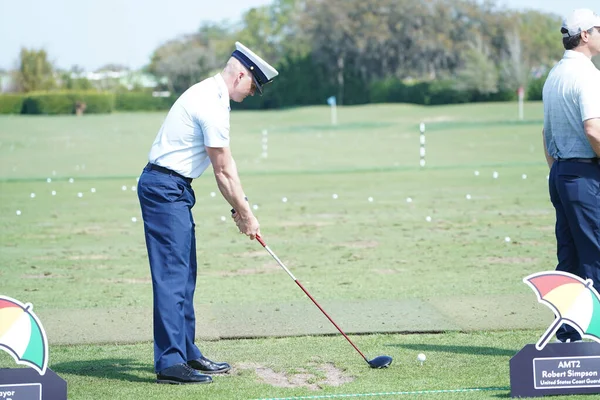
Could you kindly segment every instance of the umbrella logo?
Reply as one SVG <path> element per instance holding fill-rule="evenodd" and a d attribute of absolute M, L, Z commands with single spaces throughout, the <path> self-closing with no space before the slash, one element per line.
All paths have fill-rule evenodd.
<path fill-rule="evenodd" d="M 14 299 L 0 295 L 0 349 L 4 350 L 10 354 L 14 359 L 16 363 L 28 366 L 36 370 L 40 375 L 44 375 L 46 371 L 48 362 L 48 346 L 47 337 L 44 329 L 38 318 L 32 311 L 33 306 L 30 303 L 24 304 Z"/>
<path fill-rule="evenodd" d="M 556 314 L 556 319 L 539 340 L 536 344 L 536 349 L 542 350 L 561 325 L 568 324 L 578 331 L 582 337 L 588 338 L 600 343 L 600 296 L 594 287 L 590 279 L 585 280 L 575 275 L 560 271 L 551 271 L 532 274 L 524 278 L 523 282 L 529 285 L 536 293 L 539 302 L 548 306 Z"/>

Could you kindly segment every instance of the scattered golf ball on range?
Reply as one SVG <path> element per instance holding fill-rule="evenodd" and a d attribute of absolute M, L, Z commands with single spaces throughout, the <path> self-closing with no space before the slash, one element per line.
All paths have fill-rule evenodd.
<path fill-rule="evenodd" d="M 55 196 L 57 192 L 53 190 L 51 193 L 53 197 L 54 196 Z"/>
<path fill-rule="evenodd" d="M 467 200 L 470 200 L 471 199 L 471 195 L 469 194 L 467 194 L 466 197 Z"/>
<path fill-rule="evenodd" d="M 126 191 L 127 190 L 127 186 L 123 185 L 122 188 L 123 191 Z"/>
<path fill-rule="evenodd" d="M 96 191 L 96 189 L 95 188 L 91 188 L 90 192 L 91 191 L 93 193 L 97 192 Z"/>
<path fill-rule="evenodd" d="M 476 176 L 479 176 L 480 172 L 479 174 L 479 171 L 475 170 L 477 171 L 474 171 L 474 175 Z"/>
<path fill-rule="evenodd" d="M 137 218 L 135 217 L 133 217 L 132 216 L 131 221 L 135 223 L 136 221 L 137 223 Z"/>
<path fill-rule="evenodd" d="M 286 203 L 288 201 L 287 197 L 283 197 L 282 200 L 282 202 Z"/>
<path fill-rule="evenodd" d="M 337 194 L 333 194 L 332 197 L 333 199 L 337 199 L 338 197 L 338 195 Z"/>
<path fill-rule="evenodd" d="M 257 210 L 259 208 L 258 205 L 254 204 L 253 207 L 254 210 Z"/>
<path fill-rule="evenodd" d="M 19 210 L 17 210 L 16 213 L 17 216 L 21 215 L 21 211 Z"/>
<path fill-rule="evenodd" d="M 527 179 L 527 175 L 526 174 L 522 174 L 522 178 L 523 180 Z"/>
<path fill-rule="evenodd" d="M 80 192 L 76 195 L 80 198 L 83 197 L 83 193 L 81 192 Z"/>
<path fill-rule="evenodd" d="M 422 365 L 423 363 L 426 359 L 426 358 L 425 354 L 421 353 L 419 353 L 417 357 L 417 359 Z"/>
<path fill-rule="evenodd" d="M 427 216 L 426 219 L 427 222 L 431 222 L 432 218 L 429 216 Z"/>
<path fill-rule="evenodd" d="M 375 201 L 374 200 L 373 197 L 368 197 L 368 201 L 371 202 Z"/>
<path fill-rule="evenodd" d="M 31 193 L 30 196 L 31 198 L 35 198 L 36 196 L 36 194 L 35 193 Z"/>
<path fill-rule="evenodd" d="M 504 238 L 505 242 L 507 242 L 507 243 L 511 241 L 510 236 L 509 238 L 508 236 Z"/>
<path fill-rule="evenodd" d="M 74 183 L 74 179 L 73 178 L 69 178 L 69 183 Z"/>
<path fill-rule="evenodd" d="M 223 221 L 226 221 L 226 217 L 225 216 L 221 216 L 220 220 L 221 218 L 221 221 L 225 222 Z"/>
<path fill-rule="evenodd" d="M 413 199 L 412 201 L 412 198 L 408 197 L 406 200 L 407 203 L 412 203 Z"/>
<path fill-rule="evenodd" d="M 499 175 L 497 171 L 494 171 L 493 174 L 493 178 L 496 179 L 500 176 Z"/>
<path fill-rule="evenodd" d="M 215 192 L 211 192 L 210 195 L 211 197 L 215 197 L 216 195 L 216 193 Z"/>
<path fill-rule="evenodd" d="M 51 181 L 51 178 L 47 178 L 46 182 L 47 180 L 47 183 L 51 183 L 52 179 Z"/>

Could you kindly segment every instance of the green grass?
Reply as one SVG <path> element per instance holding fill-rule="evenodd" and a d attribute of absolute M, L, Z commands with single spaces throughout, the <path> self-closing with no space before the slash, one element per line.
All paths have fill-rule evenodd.
<path fill-rule="evenodd" d="M 278 388 L 260 381 L 255 371 L 241 369 L 208 387 L 173 388 L 152 384 L 152 345 L 148 342 L 115 345 L 119 332 L 106 344 L 95 343 L 93 331 L 82 333 L 67 326 L 52 328 L 50 367 L 68 380 L 71 399 L 107 399 L 119 392 L 119 399 L 160 398 L 172 396 L 230 399 L 508 387 L 508 359 L 525 344 L 535 342 L 546 328 L 523 312 L 519 327 L 532 330 L 501 331 L 504 314 L 488 315 L 469 304 L 477 300 L 493 309 L 496 299 L 524 298 L 529 309 L 537 307 L 534 295 L 521 279 L 531 273 L 555 268 L 554 212 L 547 195 L 547 169 L 541 144 L 541 103 L 528 103 L 525 108 L 526 121 L 516 121 L 517 104 L 485 104 L 433 107 L 398 105 L 339 107 L 339 126 L 330 126 L 327 106 L 263 112 L 236 112 L 232 114 L 232 147 L 247 195 L 255 205 L 264 239 L 322 305 L 348 304 L 346 312 L 357 322 L 371 316 L 353 313 L 352 304 L 412 301 L 438 305 L 439 312 L 470 314 L 459 322 L 472 332 L 418 335 L 383 334 L 355 336 L 358 346 L 372 356 L 388 352 L 395 360 L 390 370 L 372 372 L 341 336 L 208 341 L 200 344 L 206 355 L 234 363 L 253 363 L 285 373 L 307 369 L 319 380 L 321 363 L 333 363 L 354 381 L 314 391 L 306 388 Z M 164 113 L 74 117 L 0 116 L 0 293 L 33 304 L 39 315 L 93 315 L 94 311 L 150 310 L 152 301 L 141 219 L 136 193 L 132 191 Z M 196 304 L 203 310 L 254 310 L 264 305 L 263 331 L 268 333 L 270 323 L 288 323 L 273 311 L 274 305 L 312 304 L 257 244 L 241 236 L 228 218 L 229 206 L 221 199 L 210 170 L 193 184 L 197 199 L 194 212 L 197 228 L 199 272 Z M 425 398 L 507 398 L 506 390 L 418 395 Z M 427 167 L 419 168 L 419 122 L 426 121 Z M 261 158 L 263 130 L 268 130 L 268 158 Z M 244 320 L 232 320 L 230 332 L 244 332 Z M 414 361 L 418 352 L 426 352 L 429 360 L 421 367 Z M 11 358 L 0 352 L 0 367 L 14 365 Z M 498 305 L 500 311 L 525 312 L 519 306 Z M 151 327 L 128 326 L 126 320 L 120 330 L 134 332 Z M 331 328 L 323 319 L 315 321 L 314 331 Z M 538 314 L 549 318 L 550 311 L 539 305 Z M 53 342 L 85 344 L 73 346 L 52 345 Z M 341 326 L 352 326 L 354 321 L 343 319 Z M 426 331 L 438 331 L 432 322 Z M 290 312 L 289 319 L 304 319 Z"/>

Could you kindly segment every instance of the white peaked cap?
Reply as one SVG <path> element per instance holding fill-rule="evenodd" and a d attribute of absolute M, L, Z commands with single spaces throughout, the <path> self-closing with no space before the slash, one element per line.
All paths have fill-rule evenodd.
<path fill-rule="evenodd" d="M 235 42 L 236 50 L 232 53 L 232 57 L 238 59 L 245 67 L 249 69 L 253 77 L 258 90 L 262 95 L 262 86 L 269 83 L 278 75 L 278 71 L 273 67 L 245 46 L 239 42 Z"/>
<path fill-rule="evenodd" d="M 600 26 L 600 17 L 590 9 L 580 8 L 582 9 L 576 9 L 569 15 L 564 18 L 562 23 L 561 32 L 563 33 L 563 37 L 568 37 L 577 35 L 584 31 L 586 31 L 596 26 Z"/>

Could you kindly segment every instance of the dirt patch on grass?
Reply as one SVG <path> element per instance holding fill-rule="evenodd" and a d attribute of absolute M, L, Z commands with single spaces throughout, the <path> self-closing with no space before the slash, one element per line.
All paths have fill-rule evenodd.
<path fill-rule="evenodd" d="M 255 258 L 267 256 L 268 258 L 268 253 L 267 253 L 264 251 L 247 251 L 249 252 L 244 252 L 240 254 L 241 257 L 250 258 Z"/>
<path fill-rule="evenodd" d="M 269 263 L 257 268 L 251 268 L 241 269 L 233 271 L 219 271 L 212 273 L 215 275 L 225 277 L 242 276 L 272 273 L 279 270 L 280 268 L 278 264 Z"/>
<path fill-rule="evenodd" d="M 240 369 L 254 370 L 260 380 L 272 386 L 278 387 L 289 388 L 305 387 L 311 390 L 318 390 L 322 389 L 326 386 L 339 386 L 346 383 L 352 382 L 354 378 L 345 374 L 331 363 L 327 363 L 313 366 L 309 369 L 318 371 L 317 373 L 313 373 L 308 369 L 302 368 L 298 368 L 295 372 L 291 373 L 277 372 L 269 368 L 253 363 L 241 363 L 236 367 Z"/>
<path fill-rule="evenodd" d="M 53 274 L 50 272 L 43 272 L 45 273 L 35 274 L 29 274 L 21 275 L 21 279 L 50 279 L 63 278 L 66 276 L 64 275 Z"/>
<path fill-rule="evenodd" d="M 376 273 L 382 275 L 390 275 L 398 273 L 399 271 L 392 269 L 378 269 L 373 271 Z"/>
<path fill-rule="evenodd" d="M 368 248 L 375 248 L 379 246 L 379 242 L 375 241 L 356 241 L 354 242 L 350 242 L 342 243 L 341 245 L 345 247 L 352 248 L 359 248 L 363 249 Z"/>
<path fill-rule="evenodd" d="M 538 258 L 526 257 L 486 257 L 484 262 L 495 264 L 528 264 L 537 262 Z"/>
<path fill-rule="evenodd" d="M 285 222 L 280 223 L 277 225 L 284 227 L 319 227 L 328 226 L 333 224 L 333 222 L 313 221 L 287 221 Z"/>
<path fill-rule="evenodd" d="M 100 282 L 105 283 L 115 283 L 136 284 L 148 284 L 152 282 L 151 277 L 146 277 L 148 278 L 120 278 L 104 279 L 100 280 Z"/>
<path fill-rule="evenodd" d="M 107 255 L 95 254 L 83 254 L 79 255 L 73 255 L 66 257 L 66 259 L 79 261 L 80 260 L 108 260 L 112 259 Z"/>

